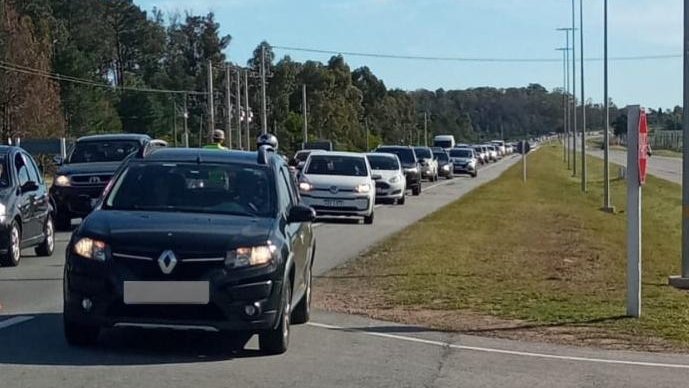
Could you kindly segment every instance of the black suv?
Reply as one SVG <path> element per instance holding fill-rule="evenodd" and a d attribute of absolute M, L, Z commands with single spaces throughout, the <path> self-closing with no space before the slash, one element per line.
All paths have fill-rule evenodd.
<path fill-rule="evenodd" d="M 35 247 L 36 254 L 40 256 L 51 256 L 54 249 L 54 230 L 51 215 L 50 203 L 46 187 L 42 176 L 33 158 L 20 147 L 0 146 L 0 265 L 9 266 L 15 266 L 19 264 L 21 257 L 21 249 Z"/>
<path fill-rule="evenodd" d="M 102 193 L 105 187 L 124 159 L 146 146 L 152 141 L 149 136 L 137 134 L 110 134 L 106 135 L 96 135 L 79 138 L 64 161 L 56 157 L 56 162 L 59 167 L 49 192 L 55 209 L 55 222 L 58 230 L 69 230 L 72 218 L 85 217 L 92 209 L 94 204 Z"/>
<path fill-rule="evenodd" d="M 422 187 L 421 178 L 421 166 L 412 147 L 406 146 L 379 146 L 374 152 L 391 153 L 397 155 L 402 165 L 406 180 L 406 186 L 408 190 L 411 189 L 414 196 L 420 195 Z"/>
<path fill-rule="evenodd" d="M 64 330 L 67 341 L 74 345 L 87 345 L 96 341 L 102 327 L 132 327 L 186 329 L 258 334 L 261 351 L 273 354 L 285 352 L 289 344 L 290 325 L 309 321 L 312 277 L 311 271 L 315 252 L 315 241 L 311 223 L 315 218 L 315 210 L 301 204 L 295 182 L 284 159 L 263 146 L 256 152 L 226 151 L 195 149 L 158 149 L 126 160 L 92 213 L 87 216 L 73 234 L 67 248 L 64 281 Z"/>

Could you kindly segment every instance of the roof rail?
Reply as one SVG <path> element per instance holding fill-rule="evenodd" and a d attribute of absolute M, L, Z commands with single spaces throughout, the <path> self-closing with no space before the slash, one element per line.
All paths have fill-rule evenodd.
<path fill-rule="evenodd" d="M 260 164 L 264 165 L 268 164 L 269 157 L 268 153 L 275 153 L 275 149 L 269 145 L 263 145 L 258 148 L 257 153 L 257 163 Z"/>

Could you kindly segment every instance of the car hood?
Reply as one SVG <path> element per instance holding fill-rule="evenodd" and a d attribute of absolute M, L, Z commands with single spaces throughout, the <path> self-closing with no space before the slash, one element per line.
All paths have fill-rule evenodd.
<path fill-rule="evenodd" d="M 80 163 L 66 164 L 59 167 L 57 173 L 59 175 L 87 174 L 108 173 L 112 174 L 118 169 L 122 162 L 118 161 L 116 162 L 107 162 L 85 163 Z"/>
<path fill-rule="evenodd" d="M 141 251 L 172 249 L 203 252 L 222 252 L 240 247 L 265 244 L 269 237 L 275 220 L 271 218 L 255 218 L 240 216 L 173 212 L 157 212 L 98 210 L 87 217 L 78 230 L 78 234 L 104 240 L 115 250 L 121 249 Z"/>
<path fill-rule="evenodd" d="M 335 186 L 339 188 L 353 188 L 360 184 L 369 183 L 370 178 L 366 176 L 346 176 L 324 175 L 313 175 L 305 174 L 304 177 L 308 182 L 318 188 L 328 188 L 332 186 Z"/>

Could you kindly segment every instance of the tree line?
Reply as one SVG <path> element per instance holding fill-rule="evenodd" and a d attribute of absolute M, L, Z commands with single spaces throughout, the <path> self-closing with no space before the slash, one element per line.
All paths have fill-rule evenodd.
<path fill-rule="evenodd" d="M 416 144 L 424 142 L 424 114 L 428 120 L 426 135 L 453 134 L 460 141 L 481 141 L 499 137 L 513 139 L 563 131 L 563 93 L 561 89 L 549 90 L 538 84 L 509 88 L 480 87 L 463 90 L 404 90 L 389 87 L 367 67 L 351 69 L 342 56 L 334 56 L 326 63 L 315 61 L 298 62 L 287 56 L 278 58 L 268 42 L 261 42 L 245 64 L 231 63 L 224 53 L 231 43 L 231 36 L 222 34 L 214 14 L 165 14 L 157 9 L 147 12 L 130 0 L 0 0 L 0 135 L 3 139 L 20 136 L 30 138 L 63 136 L 76 137 L 88 134 L 112 132 L 138 132 L 181 144 L 185 105 L 191 146 L 205 143 L 209 132 L 208 63 L 213 69 L 215 127 L 224 129 L 228 120 L 236 132 L 236 82 L 240 81 L 241 106 L 245 106 L 243 84 L 234 69 L 241 68 L 249 72 L 248 95 L 254 116 L 250 139 L 260 132 L 261 83 L 258 75 L 263 50 L 268 77 L 266 90 L 268 129 L 277 134 L 283 147 L 288 150 L 298 149 L 303 139 L 304 112 L 306 108 L 310 140 L 331 139 L 339 149 L 363 150 L 381 143 Z M 586 103 L 588 130 L 600 130 L 603 126 L 603 110 L 600 104 Z M 677 112 L 660 110 L 654 116 L 663 127 L 677 129 Z M 226 108 L 226 66 L 230 66 L 230 100 L 235 107 L 231 113 Z M 623 113 L 613 106 L 613 118 L 617 120 Z M 306 107 L 302 100 L 302 85 L 306 85 Z"/>

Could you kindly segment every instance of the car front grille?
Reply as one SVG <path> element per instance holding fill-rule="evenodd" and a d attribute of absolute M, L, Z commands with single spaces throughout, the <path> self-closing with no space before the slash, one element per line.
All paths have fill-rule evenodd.
<path fill-rule="evenodd" d="M 121 302 L 117 302 L 109 307 L 107 315 L 114 318 L 134 319 L 157 319 L 168 320 L 191 321 L 222 321 L 228 319 L 216 305 L 212 303 L 205 305 L 127 305 Z"/>
<path fill-rule="evenodd" d="M 380 181 L 376 181 L 376 188 L 385 189 L 389 189 L 390 187 L 390 185 L 388 183 Z"/>
<path fill-rule="evenodd" d="M 92 175 L 86 174 L 82 175 L 74 175 L 70 178 L 72 184 L 77 185 L 102 186 L 107 184 L 112 177 L 112 174 L 94 174 Z"/>

